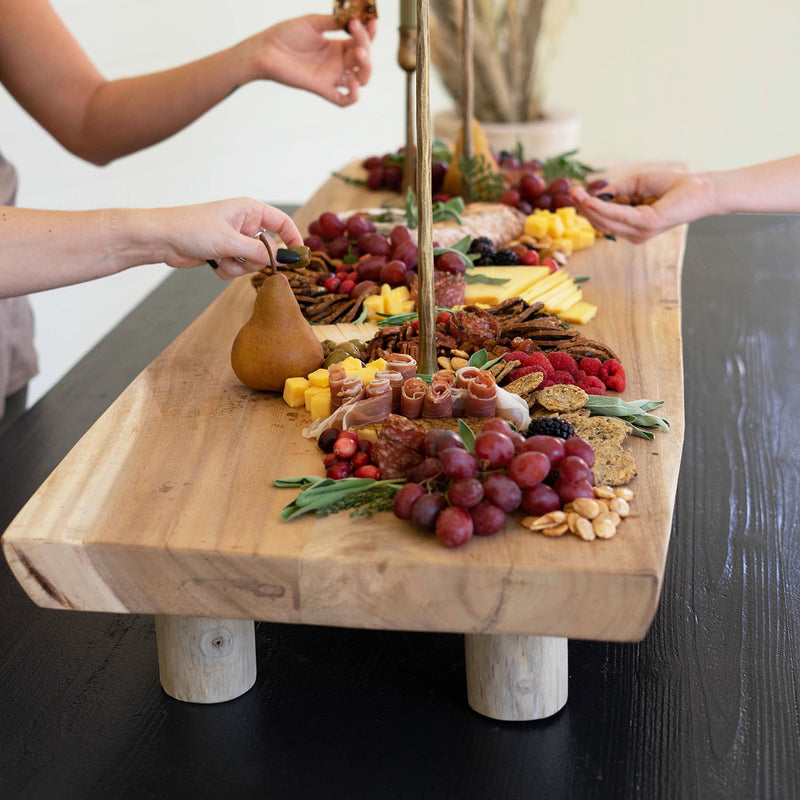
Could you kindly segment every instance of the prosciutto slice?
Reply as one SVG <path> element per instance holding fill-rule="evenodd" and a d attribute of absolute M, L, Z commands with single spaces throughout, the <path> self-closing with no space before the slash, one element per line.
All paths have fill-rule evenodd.
<path fill-rule="evenodd" d="M 412 378 L 416 375 L 417 365 L 417 361 L 410 355 L 399 353 L 390 353 L 385 356 L 386 366 L 387 370 L 399 372 L 403 375 L 404 379 Z"/>
<path fill-rule="evenodd" d="M 456 372 L 456 387 L 466 389 L 471 381 L 474 380 L 481 371 L 478 367 L 472 366 L 464 366 Z"/>
<path fill-rule="evenodd" d="M 347 376 L 345 368 L 339 363 L 333 363 L 328 370 L 329 382 L 331 397 L 331 409 L 334 410 L 340 406 L 342 401 L 339 395 L 344 381 Z"/>
<path fill-rule="evenodd" d="M 427 387 L 423 403 L 422 418 L 444 418 L 453 416 L 453 391 L 455 380 L 451 372 L 437 372 L 432 377 L 431 385 Z"/>
<path fill-rule="evenodd" d="M 401 399 L 401 414 L 408 419 L 416 419 L 421 415 L 428 386 L 423 379 L 416 377 L 412 377 L 405 381 L 402 388 Z"/>
<path fill-rule="evenodd" d="M 341 405 L 328 418 L 315 420 L 301 432 L 305 438 L 318 438 L 323 431 L 329 428 L 340 430 L 381 422 L 389 417 L 392 412 L 392 390 L 389 381 L 385 379 L 380 379 L 376 376 L 367 387 L 363 398 L 349 400 Z"/>
<path fill-rule="evenodd" d="M 385 369 L 377 372 L 374 379 L 387 379 L 389 383 L 392 393 L 392 413 L 398 413 L 400 409 L 402 389 L 404 379 L 401 372 Z"/>
<path fill-rule="evenodd" d="M 473 378 L 466 387 L 467 392 L 464 415 L 470 417 L 491 417 L 495 415 L 496 406 L 497 388 L 494 376 L 489 371 L 479 371 L 478 375 Z"/>
<path fill-rule="evenodd" d="M 366 396 L 366 387 L 363 378 L 357 375 L 346 375 L 337 394 L 338 402 L 337 407 L 351 401 L 355 401 L 360 400 Z M 332 409 L 334 405 L 332 392 Z"/>

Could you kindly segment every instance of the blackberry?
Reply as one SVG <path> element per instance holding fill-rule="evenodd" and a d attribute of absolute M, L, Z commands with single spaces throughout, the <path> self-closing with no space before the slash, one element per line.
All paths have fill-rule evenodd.
<path fill-rule="evenodd" d="M 519 265 L 519 259 L 515 252 L 507 248 L 503 248 L 496 251 L 492 259 L 492 264 L 496 266 Z"/>
<path fill-rule="evenodd" d="M 526 436 L 543 435 L 553 436 L 567 440 L 575 435 L 573 424 L 567 420 L 557 417 L 539 417 L 531 420 Z"/>
<path fill-rule="evenodd" d="M 494 246 L 491 240 L 487 237 L 477 237 L 470 242 L 469 253 L 482 253 L 490 251 L 494 253 Z"/>

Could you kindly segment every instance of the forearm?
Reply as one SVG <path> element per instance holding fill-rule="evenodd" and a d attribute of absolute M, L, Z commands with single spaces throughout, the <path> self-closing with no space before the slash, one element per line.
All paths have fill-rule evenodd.
<path fill-rule="evenodd" d="M 2 207 L 0 211 L 0 297 L 14 296 L 81 282 L 113 274 L 135 265 L 161 262 L 164 254 L 158 251 L 158 238 L 154 229 L 151 212 L 146 210 L 116 209 L 77 212 L 36 210 Z"/>
<path fill-rule="evenodd" d="M 79 132 L 74 150 L 80 149 L 79 155 L 95 163 L 102 164 L 162 141 L 184 128 L 229 95 L 238 87 L 254 79 L 253 68 L 246 45 L 242 43 L 231 48 L 177 68 L 137 77 L 106 82 L 99 86 L 88 103 L 83 127 Z"/>
<path fill-rule="evenodd" d="M 723 214 L 739 212 L 768 213 L 800 213 L 800 155 L 731 170 L 701 173 L 698 177 L 707 182 L 711 188 L 714 209 L 712 213 Z"/>

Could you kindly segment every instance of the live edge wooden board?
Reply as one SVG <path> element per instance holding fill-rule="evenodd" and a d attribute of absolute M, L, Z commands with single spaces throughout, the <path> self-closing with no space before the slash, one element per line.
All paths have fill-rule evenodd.
<path fill-rule="evenodd" d="M 585 542 L 570 534 L 555 540 L 531 533 L 510 519 L 505 531 L 452 550 L 388 513 L 353 520 L 346 513 L 281 522 L 278 514 L 295 492 L 273 488 L 272 479 L 322 473 L 321 452 L 299 433 L 309 419 L 304 409 L 290 409 L 279 396 L 252 391 L 239 383 L 230 366 L 230 347 L 236 333 L 252 311 L 254 292 L 247 277 L 238 279 L 130 385 L 78 443 L 25 506 L 3 537 L 4 553 L 22 586 L 37 604 L 50 608 L 334 625 L 354 627 L 632 641 L 643 637 L 654 615 L 661 588 L 682 447 L 684 422 L 680 317 L 680 274 L 686 230 L 678 227 L 641 246 L 603 241 L 571 258 L 570 273 L 591 276 L 583 291 L 600 312 L 584 331 L 615 349 L 627 371 L 626 399 L 660 399 L 672 429 L 650 441 L 628 438 L 640 473 L 631 485 L 636 494 L 631 513 L 612 540 Z M 302 231 L 320 212 L 378 205 L 375 196 L 331 178 L 296 215 Z M 318 333 L 322 339 L 336 333 L 327 327 Z"/>

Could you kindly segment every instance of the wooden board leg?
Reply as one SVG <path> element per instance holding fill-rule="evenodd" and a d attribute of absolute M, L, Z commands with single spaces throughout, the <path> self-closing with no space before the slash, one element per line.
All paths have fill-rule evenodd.
<path fill-rule="evenodd" d="M 556 713 L 566 704 L 568 691 L 567 638 L 502 634 L 504 635 L 465 634 L 466 671 L 469 706 L 481 714 L 498 720 L 517 721 L 543 719 Z"/>
<path fill-rule="evenodd" d="M 254 622 L 250 620 L 161 615 L 155 617 L 160 679 L 164 692 L 181 701 L 200 703 L 214 703 L 223 702 L 240 696 L 254 685 L 256 677 L 255 637 Z"/>

